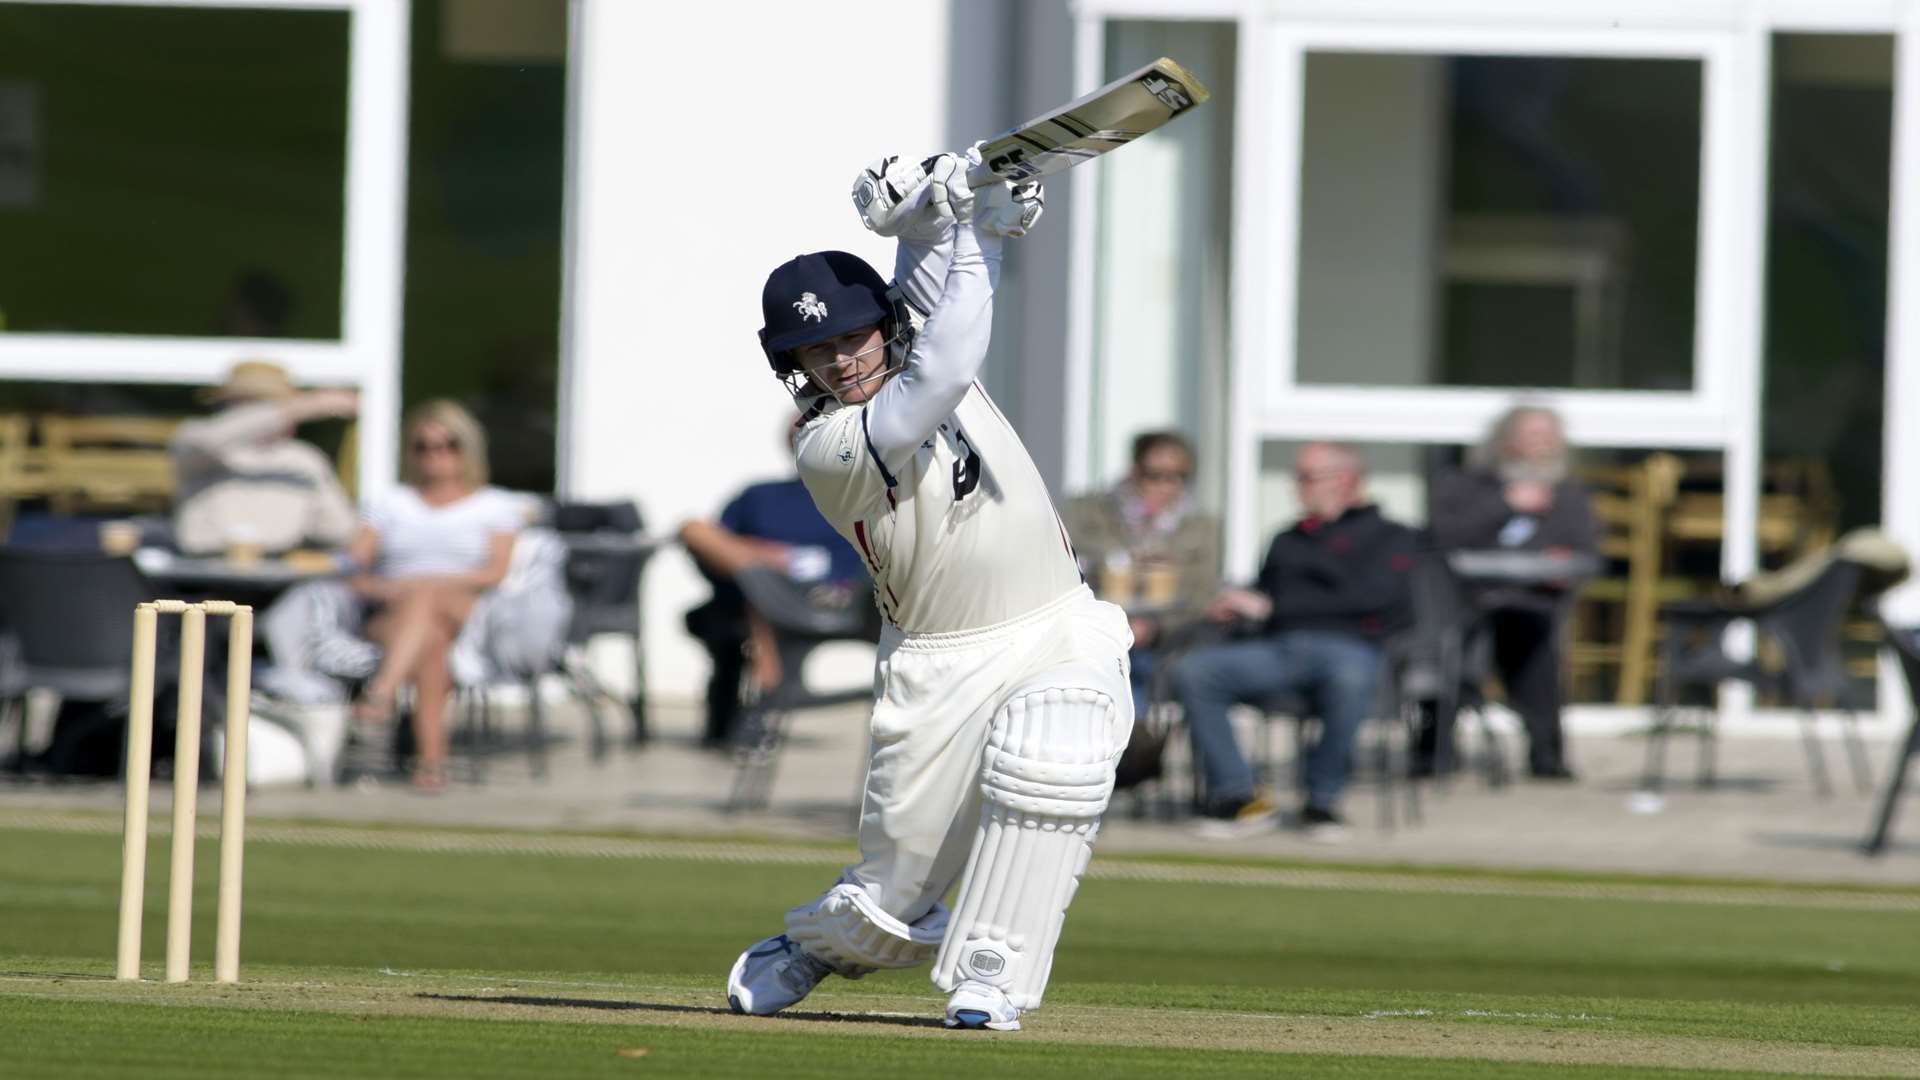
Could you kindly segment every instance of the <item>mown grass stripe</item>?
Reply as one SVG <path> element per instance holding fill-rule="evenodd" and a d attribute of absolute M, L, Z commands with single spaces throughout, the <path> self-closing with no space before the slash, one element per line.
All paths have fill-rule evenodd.
<path fill-rule="evenodd" d="M 1087 875 L 1093 880 L 1400 893 L 1764 906 L 1863 911 L 1920 911 L 1920 894 L 1761 887 L 1570 881 L 1532 881 L 1467 875 L 1159 862 L 1131 860 L 1095 860 Z M 249 842 L 384 851 L 671 860 L 742 865 L 838 865 L 853 852 L 749 842 L 592 837 L 526 833 L 494 833 L 421 829 L 401 831 L 350 826 L 249 822 Z M 121 822 L 108 816 L 26 811 L 0 814 L 0 827 L 85 834 L 118 834 Z M 203 819 L 195 830 L 202 837 L 217 836 L 217 824 Z M 171 831 L 166 821 L 154 821 L 153 836 Z"/>

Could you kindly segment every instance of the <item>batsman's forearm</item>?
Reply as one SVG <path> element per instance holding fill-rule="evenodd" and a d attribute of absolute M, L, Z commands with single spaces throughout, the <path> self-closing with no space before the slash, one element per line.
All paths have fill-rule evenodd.
<path fill-rule="evenodd" d="M 955 229 L 950 227 L 938 243 L 924 243 L 902 238 L 896 248 L 894 280 L 908 301 L 921 313 L 931 313 L 943 295 L 946 276 L 952 260 Z"/>
<path fill-rule="evenodd" d="M 874 448 L 891 465 L 910 455 L 958 405 L 979 374 L 990 343 L 994 286 L 997 282 L 1000 257 L 999 237 L 987 237 L 984 244 L 970 225 L 955 229 L 955 240 L 940 298 L 918 337 L 902 371 L 880 390 L 867 410 L 867 431 Z"/>

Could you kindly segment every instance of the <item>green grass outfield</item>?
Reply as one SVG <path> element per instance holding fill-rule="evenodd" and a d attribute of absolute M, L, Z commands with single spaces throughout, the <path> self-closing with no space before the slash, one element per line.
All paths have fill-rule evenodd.
<path fill-rule="evenodd" d="M 0 1076 L 176 1076 L 971 1076 L 998 1069 L 1017 1076 L 1566 1076 L 1920 1075 L 1920 890 L 1315 866 L 1251 860 L 1100 858 L 1075 903 L 1046 1004 L 1018 1035 L 946 1032 L 937 1026 L 943 999 L 917 971 L 831 981 L 787 1018 L 740 1018 L 726 1014 L 721 983 L 742 946 L 779 928 L 779 912 L 828 884 L 845 849 L 769 842 L 379 829 L 255 822 L 248 847 L 242 985 L 210 984 L 215 845 L 200 844 L 194 982 L 182 987 L 111 980 L 119 850 L 117 822 L 103 816 L 0 814 Z M 157 979 L 163 935 L 166 849 L 158 833 L 148 859 L 147 977 Z"/>

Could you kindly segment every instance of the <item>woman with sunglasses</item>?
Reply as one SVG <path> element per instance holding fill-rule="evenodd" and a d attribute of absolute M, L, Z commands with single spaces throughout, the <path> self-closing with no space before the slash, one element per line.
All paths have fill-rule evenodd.
<path fill-rule="evenodd" d="M 391 718 L 396 693 L 406 684 L 414 687 L 415 787 L 433 793 L 446 784 L 445 710 L 454 685 L 448 655 L 478 596 L 506 578 L 515 534 L 527 519 L 523 499 L 488 485 L 485 436 L 476 420 L 459 405 L 441 399 L 417 407 L 405 422 L 404 484 L 364 507 L 362 524 L 348 551 L 360 572 L 350 583 L 368 608 L 362 634 L 382 647 L 382 662 L 353 708 L 357 720 L 374 723 Z"/>

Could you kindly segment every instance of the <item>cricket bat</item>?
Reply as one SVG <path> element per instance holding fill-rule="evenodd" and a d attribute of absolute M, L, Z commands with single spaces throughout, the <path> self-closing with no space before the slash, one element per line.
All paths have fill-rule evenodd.
<path fill-rule="evenodd" d="M 1209 90 L 1178 63 L 1164 57 L 1101 88 L 987 141 L 981 148 L 982 164 L 969 170 L 967 183 L 975 189 L 1000 180 L 1017 183 L 1043 178 L 1109 152 L 1157 128 L 1210 98 Z"/>

